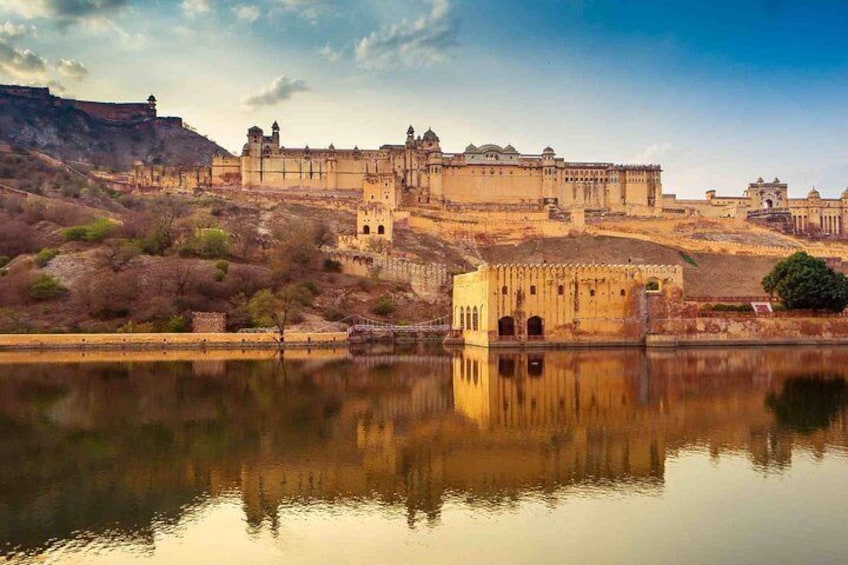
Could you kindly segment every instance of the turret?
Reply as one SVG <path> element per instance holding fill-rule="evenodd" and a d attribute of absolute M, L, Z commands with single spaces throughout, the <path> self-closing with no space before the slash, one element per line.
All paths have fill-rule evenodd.
<path fill-rule="evenodd" d="M 157 113 L 157 101 L 154 95 L 152 93 L 147 100 L 148 109 L 152 117 L 156 117 Z"/>
<path fill-rule="evenodd" d="M 262 146 L 264 133 L 262 129 L 257 126 L 253 126 L 248 131 L 247 137 L 248 139 L 247 146 L 249 155 L 256 157 L 261 156 L 262 152 Z"/>
<path fill-rule="evenodd" d="M 280 144 L 280 128 L 278 123 L 275 120 L 272 126 L 272 141 L 274 145 L 274 152 L 278 151 Z"/>
<path fill-rule="evenodd" d="M 425 150 L 435 150 L 440 151 L 439 143 L 440 141 L 438 137 L 433 130 L 428 128 L 428 129 L 423 136 L 422 141 L 421 148 Z"/>
<path fill-rule="evenodd" d="M 555 151 L 549 146 L 543 150 L 542 155 L 543 180 L 542 182 L 543 188 L 542 192 L 543 200 L 550 202 L 556 198 L 555 193 L 556 170 L 555 163 Z"/>
<path fill-rule="evenodd" d="M 414 148 L 415 144 L 414 129 L 412 125 L 410 125 L 407 131 L 406 140 L 406 144 L 405 142 L 407 148 Z"/>

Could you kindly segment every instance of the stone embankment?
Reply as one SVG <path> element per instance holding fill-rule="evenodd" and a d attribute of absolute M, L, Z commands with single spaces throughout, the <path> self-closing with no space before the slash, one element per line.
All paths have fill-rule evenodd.
<path fill-rule="evenodd" d="M 142 334 L 0 334 L 0 351 L 54 349 L 127 350 L 185 349 L 276 349 L 280 346 L 277 333 L 228 333 Z M 323 332 L 304 333 L 286 332 L 284 347 L 335 347 L 347 345 L 347 332 Z"/>

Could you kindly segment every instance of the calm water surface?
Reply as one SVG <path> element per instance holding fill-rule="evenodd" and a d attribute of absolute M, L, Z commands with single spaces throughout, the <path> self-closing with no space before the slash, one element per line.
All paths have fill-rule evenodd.
<path fill-rule="evenodd" d="M 465 352 L 297 352 L 279 361 L 270 354 L 109 356 L 0 354 L 0 561 L 78 563 L 339 563 L 638 562 L 831 563 L 848 561 L 848 349 L 771 349 L 661 351 L 657 352 L 597 350 L 536 355 Z"/>

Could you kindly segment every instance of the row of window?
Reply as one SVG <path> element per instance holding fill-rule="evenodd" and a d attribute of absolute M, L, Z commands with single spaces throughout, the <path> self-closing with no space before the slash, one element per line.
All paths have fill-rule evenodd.
<path fill-rule="evenodd" d="M 531 296 L 537 294 L 537 288 L 535 285 L 531 285 L 529 291 Z M 564 295 L 564 285 L 559 285 L 557 289 L 557 294 L 561 296 Z M 508 286 L 503 286 L 501 290 L 501 295 L 509 295 Z M 621 288 L 620 292 L 620 296 L 626 296 L 626 290 Z M 595 289 L 590 289 L 590 296 L 595 297 Z"/>
<path fill-rule="evenodd" d="M 471 306 L 467 308 L 463 307 L 459 307 L 459 314 L 458 318 L 460 329 L 477 330 L 479 329 L 479 320 L 478 309 L 475 305 L 472 310 Z M 479 312 L 482 312 L 482 307 L 481 305 Z"/>

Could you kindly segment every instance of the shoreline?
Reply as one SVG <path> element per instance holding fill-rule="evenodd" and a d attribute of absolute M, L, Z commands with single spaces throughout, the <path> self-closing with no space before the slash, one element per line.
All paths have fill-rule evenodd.
<path fill-rule="evenodd" d="M 41 350 L 114 351 L 199 350 L 260 350 L 334 348 L 342 348 L 348 345 L 347 332 L 319 333 L 292 333 L 286 335 L 285 341 L 282 345 L 277 341 L 278 333 L 197 333 L 115 334 L 0 334 L 0 351 L 36 351 Z"/>
<path fill-rule="evenodd" d="M 214 351 L 227 352 L 271 352 L 281 350 L 347 349 L 351 346 L 368 344 L 362 340 L 351 340 L 346 332 L 318 333 L 293 333 L 287 335 L 282 345 L 277 342 L 277 334 L 271 333 L 241 334 L 237 333 L 131 334 L 0 334 L 0 353 L 52 351 L 87 352 L 159 352 L 176 351 L 204 353 Z M 490 343 L 486 346 L 449 339 L 442 344 L 449 348 L 480 348 L 495 352 L 529 350 L 534 351 L 598 348 L 625 348 L 670 349 L 714 347 L 822 346 L 848 346 L 848 337 L 810 337 L 732 338 L 708 334 L 698 337 L 651 334 L 640 340 L 583 340 L 572 342 L 546 342 L 542 341 Z"/>

